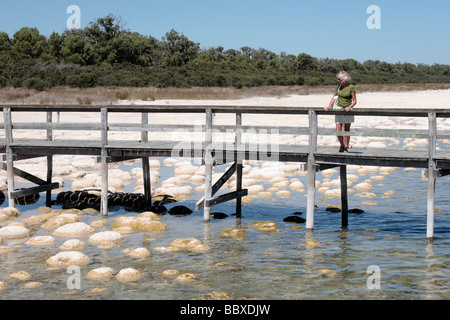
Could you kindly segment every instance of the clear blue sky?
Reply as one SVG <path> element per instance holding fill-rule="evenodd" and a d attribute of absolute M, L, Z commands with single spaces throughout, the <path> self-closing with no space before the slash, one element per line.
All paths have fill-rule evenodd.
<path fill-rule="evenodd" d="M 403 62 L 434 64 L 450 64 L 450 0 L 318 0 L 314 1 L 292 0 L 131 0 L 126 1 L 100 0 L 43 0 L 35 1 L 13 0 L 0 0 L 0 31 L 6 32 L 11 36 L 23 26 L 37 27 L 43 35 L 48 36 L 53 32 L 62 33 L 66 28 L 66 22 L 70 15 L 66 13 L 68 6 L 77 4 L 81 10 L 81 27 L 86 27 L 92 21 L 111 13 L 122 18 L 127 29 L 160 39 L 172 29 L 184 34 L 191 40 L 200 43 L 202 48 L 222 46 L 226 49 L 238 49 L 245 45 L 256 49 L 264 48 L 278 54 L 282 52 L 297 55 L 303 52 L 319 58 L 333 58 L 340 59 L 353 58 L 361 62 L 368 60 L 380 60 L 392 63 Z M 377 5 L 381 11 L 381 29 L 370 30 L 367 26 L 367 21 L 371 15 L 366 12 L 369 5 Z"/>

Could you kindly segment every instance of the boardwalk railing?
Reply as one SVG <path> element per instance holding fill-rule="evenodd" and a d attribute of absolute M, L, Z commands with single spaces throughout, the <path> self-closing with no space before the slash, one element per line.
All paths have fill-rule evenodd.
<path fill-rule="evenodd" d="M 320 120 L 334 115 L 335 111 L 326 112 L 320 108 L 248 106 L 150 105 L 146 106 L 126 105 L 53 105 L 3 105 L 3 122 L 0 126 L 5 135 L 0 135 L 0 152 L 5 155 L 2 168 L 7 171 L 9 206 L 14 206 L 17 198 L 40 192 L 47 192 L 47 204 L 51 199 L 51 191 L 59 186 L 52 182 L 52 156 L 62 154 L 96 156 L 101 163 L 102 184 L 101 211 L 106 216 L 108 212 L 108 163 L 132 159 L 142 159 L 144 176 L 144 188 L 146 200 L 151 204 L 150 170 L 149 157 L 190 157 L 205 165 L 205 195 L 196 204 L 196 210 L 204 209 L 204 221 L 209 221 L 211 207 L 236 198 L 238 215 L 241 209 L 241 199 L 248 191 L 242 188 L 242 164 L 244 160 L 291 161 L 299 163 L 299 167 L 308 171 L 306 229 L 313 229 L 316 171 L 339 166 L 341 179 L 342 223 L 346 227 L 348 214 L 346 165 L 404 166 L 422 168 L 429 181 L 427 213 L 427 239 L 433 239 L 434 219 L 434 197 L 436 178 L 448 174 L 450 169 L 450 154 L 448 150 L 437 149 L 437 142 L 450 139 L 450 133 L 445 128 L 441 129 L 439 123 L 450 117 L 450 109 L 355 109 L 352 113 L 358 118 L 350 133 L 336 133 L 334 126 L 323 127 Z M 319 137 L 345 135 L 369 137 L 412 138 L 428 139 L 428 148 L 419 149 L 354 147 L 347 153 L 338 153 L 335 146 L 319 144 Z M 426 126 L 420 129 L 379 128 L 364 127 L 370 117 L 404 117 L 425 120 Z M 44 180 L 14 167 L 14 161 L 43 156 L 47 157 L 47 176 Z M 236 173 L 236 191 L 216 196 L 221 186 Z M 14 175 L 18 175 L 36 184 L 35 188 L 15 190 Z M 212 181 L 213 167 L 225 163 L 232 164 L 218 181 Z M 287 120 L 298 121 L 298 125 L 286 125 Z M 123 118 L 132 118 L 133 122 L 124 122 Z M 94 122 L 85 115 L 95 118 Z"/>

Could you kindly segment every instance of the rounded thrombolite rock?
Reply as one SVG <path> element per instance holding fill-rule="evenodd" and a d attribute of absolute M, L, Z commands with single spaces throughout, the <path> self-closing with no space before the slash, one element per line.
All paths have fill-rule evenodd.
<path fill-rule="evenodd" d="M 77 251 L 68 251 L 64 252 L 61 252 L 47 259 L 47 263 L 53 266 L 58 267 L 65 267 L 73 265 L 84 266 L 85 266 L 91 262 L 91 259 L 82 253 Z"/>
<path fill-rule="evenodd" d="M 26 282 L 28 283 L 23 284 L 23 288 L 28 289 L 34 289 L 42 287 L 44 284 L 42 282 L 32 281 L 30 282 Z"/>
<path fill-rule="evenodd" d="M 82 218 L 78 215 L 76 214 L 72 214 L 66 213 L 68 214 L 62 214 L 55 216 L 54 216 L 49 219 L 43 224 L 41 226 L 42 229 L 49 231 L 57 229 L 65 225 L 75 223 L 81 221 Z"/>
<path fill-rule="evenodd" d="M 312 239 L 307 241 L 306 240 L 305 245 L 310 246 L 316 246 L 320 245 L 320 242 L 316 240 Z"/>
<path fill-rule="evenodd" d="M 153 212 L 147 211 L 145 212 L 143 212 L 138 215 L 137 218 L 148 218 L 153 221 L 158 221 L 162 219 L 161 215 L 159 215 Z"/>
<path fill-rule="evenodd" d="M 176 248 L 178 249 L 194 251 L 200 252 L 205 251 L 209 251 L 211 248 L 208 246 L 203 244 L 200 240 L 193 238 L 185 238 L 181 239 L 177 239 L 173 241 L 172 240 L 171 246 Z"/>
<path fill-rule="evenodd" d="M 147 232 L 156 233 L 163 232 L 167 230 L 167 225 L 161 222 L 152 220 L 148 218 L 144 217 L 140 217 L 135 219 L 131 227 L 139 231 L 143 232 Z"/>
<path fill-rule="evenodd" d="M 199 277 L 193 274 L 189 273 L 183 273 L 176 277 L 176 280 L 180 282 L 187 283 L 187 282 L 191 282 L 199 280 Z"/>
<path fill-rule="evenodd" d="M 154 232 L 158 233 L 167 230 L 167 225 L 157 220 L 161 219 L 155 214 L 150 212 L 145 212 L 135 217 L 129 217 L 125 216 L 119 217 L 115 219 L 112 225 L 114 228 L 125 227 L 129 227 L 133 229 L 133 230 L 137 230 L 143 232 Z"/>
<path fill-rule="evenodd" d="M 54 237 L 50 236 L 35 236 L 35 237 L 28 239 L 25 243 L 29 245 L 36 245 L 34 246 L 43 245 L 47 245 L 56 242 L 56 240 Z"/>
<path fill-rule="evenodd" d="M 230 300 L 232 299 L 232 295 L 228 293 L 220 292 L 210 292 L 212 293 L 205 294 L 203 297 L 204 300 Z"/>
<path fill-rule="evenodd" d="M 124 283 L 135 282 L 139 281 L 142 277 L 142 273 L 139 271 L 135 269 L 131 268 L 126 268 L 121 270 L 117 273 L 116 278 L 119 282 Z"/>
<path fill-rule="evenodd" d="M 2 291 L 6 290 L 8 286 L 7 285 L 5 282 L 1 282 L 0 280 L 0 291 Z"/>
<path fill-rule="evenodd" d="M 112 227 L 116 228 L 123 227 L 131 227 L 131 229 L 133 224 L 135 219 L 135 217 L 121 216 L 116 218 L 115 218 L 113 222 Z"/>
<path fill-rule="evenodd" d="M 102 267 L 94 269 L 90 271 L 89 271 L 85 278 L 87 278 L 91 280 L 107 280 L 114 274 L 114 270 L 112 268 L 108 267 Z"/>
<path fill-rule="evenodd" d="M 9 275 L 9 277 L 18 280 L 28 280 L 31 276 L 28 272 L 24 271 L 17 271 L 19 272 L 15 272 Z"/>
<path fill-rule="evenodd" d="M 117 227 L 116 229 L 115 227 L 113 231 L 123 234 L 132 234 L 134 232 L 133 228 L 125 226 L 121 227 Z"/>
<path fill-rule="evenodd" d="M 0 213 L 2 213 L 8 217 L 18 217 L 20 215 L 20 211 L 18 209 L 10 207 L 8 207 L 0 209 Z"/>
<path fill-rule="evenodd" d="M 44 223 L 55 216 L 54 214 L 50 213 L 42 213 L 44 214 L 35 215 L 25 218 L 24 217 L 21 221 L 27 224 L 42 224 Z"/>
<path fill-rule="evenodd" d="M 289 216 L 283 219 L 284 222 L 293 223 L 299 223 L 299 224 L 307 222 L 306 221 L 306 219 L 296 216 Z"/>
<path fill-rule="evenodd" d="M 68 240 L 61 245 L 60 248 L 64 250 L 77 251 L 84 249 L 85 245 L 86 245 L 85 242 L 82 241 L 78 239 L 72 239 Z"/>
<path fill-rule="evenodd" d="M 105 231 L 103 232 L 99 232 L 94 234 L 90 236 L 89 241 L 93 243 L 101 243 L 112 242 L 114 243 L 123 241 L 125 239 L 121 233 L 113 231 Z"/>
<path fill-rule="evenodd" d="M 148 249 L 144 248 L 139 248 L 135 249 L 129 248 L 131 249 L 126 249 L 123 251 L 132 257 L 137 258 L 145 258 L 150 256 L 151 254 L 151 253 Z"/>
<path fill-rule="evenodd" d="M 54 236 L 63 237 L 80 237 L 94 234 L 96 232 L 95 229 L 83 222 L 74 222 L 76 223 L 72 223 L 66 224 L 56 229 L 53 233 Z"/>
<path fill-rule="evenodd" d="M 255 221 L 249 224 L 257 227 L 259 231 L 268 232 L 275 232 L 280 231 L 282 230 L 278 229 L 278 225 L 276 222 L 270 221 Z"/>
<path fill-rule="evenodd" d="M 175 269 L 166 269 L 168 270 L 164 270 L 162 273 L 163 276 L 174 278 L 180 275 L 181 273 L 181 272 Z"/>
<path fill-rule="evenodd" d="M 8 220 L 10 218 L 4 214 L 0 212 L 0 223 L 4 223 L 3 222 Z"/>
<path fill-rule="evenodd" d="M 227 237 L 243 237 L 245 234 L 246 236 L 247 231 L 243 229 L 231 228 L 227 228 L 219 232 L 220 235 Z"/>
<path fill-rule="evenodd" d="M 5 226 L 7 227 L 0 228 L 0 238 L 11 239 L 17 239 L 29 237 L 30 233 L 28 229 L 22 226 Z"/>
<path fill-rule="evenodd" d="M 0 254 L 5 254 L 11 251 L 11 248 L 6 246 L 0 246 Z"/>

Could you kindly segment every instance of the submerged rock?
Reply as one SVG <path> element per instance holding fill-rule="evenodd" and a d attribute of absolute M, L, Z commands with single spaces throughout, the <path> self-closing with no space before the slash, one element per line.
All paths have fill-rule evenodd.
<path fill-rule="evenodd" d="M 278 229 L 278 223 L 271 221 L 255 221 L 249 224 L 258 228 L 258 230 L 265 232 L 277 232 L 282 230 Z"/>
<path fill-rule="evenodd" d="M 284 222 L 295 223 L 305 223 L 306 221 L 306 219 L 296 216 L 290 216 L 283 219 Z"/>
<path fill-rule="evenodd" d="M 32 281 L 30 282 L 28 282 L 23 285 L 23 288 L 28 289 L 34 289 L 42 287 L 44 284 L 42 282 Z"/>
<path fill-rule="evenodd" d="M 338 213 L 342 211 L 341 207 L 340 206 L 330 205 L 331 206 L 327 206 L 325 210 L 329 212 L 336 213 Z"/>
<path fill-rule="evenodd" d="M 199 240 L 194 238 L 185 238 L 181 239 L 177 239 L 173 241 L 172 240 L 171 246 L 176 247 L 182 249 L 189 249 L 202 244 L 203 243 Z"/>
<path fill-rule="evenodd" d="M 306 241 L 305 245 L 310 246 L 315 246 L 320 245 L 320 242 L 316 240 L 313 239 L 311 240 Z"/>
<path fill-rule="evenodd" d="M 175 269 L 167 269 L 169 270 L 164 270 L 162 273 L 163 276 L 174 278 L 180 275 L 181 273 L 181 272 Z"/>
<path fill-rule="evenodd" d="M 220 235 L 227 237 L 241 237 L 245 235 L 246 235 L 247 231 L 243 229 L 231 228 L 227 228 L 219 232 Z"/>
<path fill-rule="evenodd" d="M 190 209 L 184 206 L 175 206 L 169 210 L 169 214 L 175 216 L 180 217 L 190 215 L 193 211 Z"/>
<path fill-rule="evenodd" d="M 220 212 L 213 212 L 215 213 L 211 213 L 210 217 L 214 219 L 224 219 L 228 217 L 228 215 L 224 213 Z"/>
<path fill-rule="evenodd" d="M 361 214 L 365 212 L 364 210 L 356 208 L 352 209 L 351 208 L 348 212 L 350 213 Z"/>
<path fill-rule="evenodd" d="M 177 276 L 176 280 L 183 283 L 197 281 L 199 280 L 199 277 L 193 274 L 189 273 L 185 273 L 178 276 Z"/>
<path fill-rule="evenodd" d="M 31 276 L 28 272 L 24 271 L 20 271 L 12 273 L 9 277 L 18 280 L 28 280 Z"/>

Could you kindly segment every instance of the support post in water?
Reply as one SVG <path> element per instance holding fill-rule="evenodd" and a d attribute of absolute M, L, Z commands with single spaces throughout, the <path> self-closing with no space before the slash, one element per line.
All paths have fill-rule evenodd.
<path fill-rule="evenodd" d="M 428 116 L 429 130 L 428 171 L 428 188 L 427 211 L 427 242 L 433 242 L 434 232 L 434 221 L 435 199 L 435 191 L 437 171 L 437 165 L 435 160 L 436 152 L 437 128 L 436 113 L 429 113 Z"/>
<path fill-rule="evenodd" d="M 348 226 L 348 196 L 347 175 L 347 166 L 345 165 L 341 165 L 340 168 L 340 177 L 341 193 L 341 197 L 342 219 L 342 227 L 345 228 Z"/>
<path fill-rule="evenodd" d="M 204 202 L 205 200 L 204 207 L 204 221 L 206 222 L 210 221 L 210 213 L 211 208 L 208 202 L 212 196 L 212 172 L 213 168 L 212 145 L 213 114 L 212 111 L 209 107 L 206 111 L 206 121 L 205 144 L 204 154 L 205 170 L 205 193 Z"/>
<path fill-rule="evenodd" d="M 15 205 L 15 201 L 12 196 L 12 192 L 15 190 L 14 175 L 14 169 L 13 152 L 11 146 L 13 142 L 12 123 L 11 108 L 4 108 L 3 111 L 4 114 L 6 146 L 6 155 L 7 173 L 8 195 L 8 206 L 14 209 Z"/>
<path fill-rule="evenodd" d="M 314 223 L 315 197 L 315 185 L 317 165 L 316 166 L 315 154 L 317 150 L 318 123 L 317 118 L 317 113 L 313 110 L 309 110 L 310 137 L 309 138 L 309 151 L 307 167 L 308 171 L 307 199 L 307 208 L 306 229 L 312 230 Z"/>
<path fill-rule="evenodd" d="M 238 192 L 243 189 L 242 188 L 242 183 L 243 163 L 242 159 L 239 159 L 240 155 L 237 151 L 237 156 L 236 163 L 237 161 L 236 180 L 236 189 Z M 240 218 L 242 213 L 242 200 L 240 196 L 236 200 L 236 214 L 237 218 Z M 241 132 L 239 127 L 236 131 L 235 141 L 236 149 L 237 150 L 239 150 L 238 146 L 242 143 L 242 137 Z M 242 124 L 242 113 L 238 112 L 236 114 L 236 126 L 241 126 Z"/>
<path fill-rule="evenodd" d="M 144 194 L 146 202 L 148 207 L 152 206 L 151 193 L 151 171 L 149 157 L 143 157 L 142 160 L 143 177 L 144 189 Z M 147 112 L 143 112 L 141 122 L 143 127 L 147 125 L 148 125 L 148 114 Z M 144 143 L 148 143 L 148 131 L 142 131 L 141 134 L 141 142 Z"/>
<path fill-rule="evenodd" d="M 47 159 L 47 183 L 50 184 L 52 183 L 53 169 L 53 156 L 48 154 Z M 52 132 L 53 134 L 52 128 L 50 127 L 52 123 L 52 112 L 48 111 L 46 115 L 46 119 L 47 123 L 49 126 L 47 130 L 47 141 L 52 141 L 53 137 Z M 52 193 L 50 189 L 46 193 L 46 206 L 50 207 L 51 205 L 51 197 Z"/>
<path fill-rule="evenodd" d="M 108 216 L 108 164 L 107 157 L 108 155 L 106 147 L 108 143 L 108 112 L 106 108 L 101 108 L 101 138 L 102 142 L 101 151 L 101 168 L 102 176 L 101 199 L 101 213 L 104 217 Z"/>

